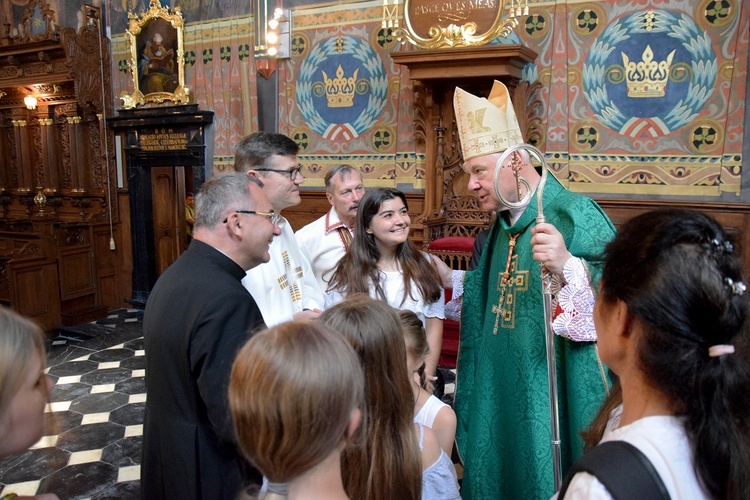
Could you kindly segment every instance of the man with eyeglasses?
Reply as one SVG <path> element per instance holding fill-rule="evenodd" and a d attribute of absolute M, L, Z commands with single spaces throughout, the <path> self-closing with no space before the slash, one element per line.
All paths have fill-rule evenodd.
<path fill-rule="evenodd" d="M 145 412 L 141 475 L 142 497 L 152 499 L 235 499 L 243 488 L 251 483 L 260 484 L 262 476 L 241 457 L 236 441 L 228 407 L 227 391 L 232 359 L 254 332 L 263 327 L 261 312 L 252 297 L 241 283 L 246 271 L 269 260 L 268 246 L 280 233 L 277 217 L 258 179 L 245 174 L 234 172 L 214 177 L 205 182 L 195 198 L 194 237 L 188 248 L 159 278 L 149 296 L 144 315 L 144 339 L 147 398 Z"/>
<path fill-rule="evenodd" d="M 325 176 L 326 196 L 332 208 L 323 216 L 298 230 L 295 235 L 301 251 L 310 264 L 322 290 L 326 290 L 328 281 L 351 243 L 360 199 L 364 196 L 365 190 L 361 173 L 352 165 L 340 164 L 332 167 Z"/>
<path fill-rule="evenodd" d="M 291 227 L 283 215 L 279 221 L 281 235 L 274 239 L 269 249 L 270 261 L 248 271 L 242 283 L 255 299 L 262 313 L 266 325 L 270 327 L 289 320 L 315 319 L 320 313 L 324 302 L 324 295 L 307 260 L 301 253 Z M 305 181 L 296 155 L 300 149 L 292 139 L 282 134 L 267 132 L 256 132 L 246 137 L 238 144 L 235 155 L 234 169 L 258 178 L 263 184 L 263 190 L 271 203 L 276 214 L 287 208 L 298 205 L 301 201 L 299 186 Z"/>

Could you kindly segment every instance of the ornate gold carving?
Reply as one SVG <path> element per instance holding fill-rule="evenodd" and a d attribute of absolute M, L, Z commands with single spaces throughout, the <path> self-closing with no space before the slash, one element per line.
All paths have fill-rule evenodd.
<path fill-rule="evenodd" d="M 23 43 L 40 41 L 54 39 L 56 28 L 55 30 L 56 17 L 55 12 L 48 4 L 45 0 L 30 0 L 24 10 L 18 36 L 14 41 Z M 41 17 L 35 17 L 38 13 Z M 42 29 L 41 34 L 40 32 L 40 26 Z"/>
<path fill-rule="evenodd" d="M 427 49 L 464 46 L 483 45 L 498 37 L 507 37 L 519 23 L 513 8 L 509 17 L 503 20 L 503 13 L 506 7 L 506 0 L 499 0 L 492 2 L 464 2 L 460 8 L 450 2 L 444 1 L 404 0 L 404 14 L 405 28 L 398 27 L 398 21 L 384 19 L 384 24 L 390 25 L 401 43 L 409 42 L 421 48 Z M 425 36 L 424 29 L 418 29 L 416 18 L 423 14 L 427 17 L 434 17 L 436 24 L 430 26 Z M 480 22 L 482 27 L 487 25 L 487 14 L 491 16 L 491 23 L 486 31 L 477 34 Z M 394 11 L 384 9 L 390 18 L 394 18 Z"/>
<path fill-rule="evenodd" d="M 129 11 L 129 24 L 126 33 L 130 51 L 130 59 L 128 66 L 132 76 L 134 89 L 132 95 L 123 90 L 119 97 L 123 102 L 123 108 L 128 109 L 151 102 L 158 103 L 170 101 L 180 104 L 188 104 L 190 100 L 190 88 L 185 85 L 183 40 L 184 22 L 180 8 L 162 7 L 159 0 L 150 0 L 149 9 L 138 16 Z M 173 40 L 174 47 L 164 42 Z M 176 86 L 172 86 L 176 77 Z M 152 50 L 152 46 L 158 49 Z"/>
<path fill-rule="evenodd" d="M 24 127 L 27 125 L 27 121 L 25 120 L 11 120 L 12 126 L 17 127 Z"/>
<path fill-rule="evenodd" d="M 66 117 L 66 119 L 69 124 L 77 124 L 81 123 L 81 117 L 79 116 L 70 116 Z"/>

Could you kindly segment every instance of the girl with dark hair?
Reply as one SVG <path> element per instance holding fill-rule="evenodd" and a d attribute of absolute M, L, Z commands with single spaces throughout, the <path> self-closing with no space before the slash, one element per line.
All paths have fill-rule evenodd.
<path fill-rule="evenodd" d="M 727 234 L 715 220 L 699 212 L 673 209 L 646 213 L 627 222 L 605 249 L 605 266 L 593 314 L 601 359 L 619 376 L 622 392 L 622 406 L 614 412 L 602 442 L 623 441 L 632 445 L 645 456 L 671 498 L 702 498 L 731 499 L 746 498 L 750 489 L 750 380 L 748 337 L 748 291 L 742 273 L 742 260 Z M 611 493 L 598 479 L 586 472 L 578 472 L 564 485 L 560 496 L 566 498 L 609 498 Z M 639 486 L 640 478 L 630 480 L 633 487 Z"/>
<path fill-rule="evenodd" d="M 326 300 L 326 307 L 335 304 L 350 294 L 365 293 L 375 298 L 384 300 L 394 308 L 411 310 L 416 313 L 424 324 L 430 349 L 425 370 L 428 380 L 434 380 L 442 343 L 444 311 L 444 297 L 439 277 L 428 255 L 418 251 L 409 238 L 410 219 L 405 195 L 399 190 L 388 188 L 378 188 L 368 191 L 360 201 L 352 244 L 340 262 L 329 283 Z"/>
<path fill-rule="evenodd" d="M 460 499 L 455 469 L 448 455 L 442 450 L 435 434 L 423 425 L 413 423 L 414 402 L 406 367 L 405 343 L 396 311 L 382 301 L 373 299 L 364 294 L 356 294 L 323 312 L 318 320 L 342 333 L 358 354 L 365 374 L 365 401 L 363 408 L 362 445 L 344 450 L 342 464 L 345 489 L 350 498 L 368 500 L 394 499 L 413 500 L 451 500 Z"/>
<path fill-rule="evenodd" d="M 400 310 L 398 314 L 403 332 L 406 349 L 407 368 L 414 399 L 414 422 L 432 429 L 435 433 L 442 448 L 448 455 L 452 454 L 456 428 L 456 415 L 450 406 L 428 392 L 425 388 L 427 384 L 423 371 L 425 360 L 429 352 L 425 331 L 422 323 L 414 312 L 407 310 Z"/>

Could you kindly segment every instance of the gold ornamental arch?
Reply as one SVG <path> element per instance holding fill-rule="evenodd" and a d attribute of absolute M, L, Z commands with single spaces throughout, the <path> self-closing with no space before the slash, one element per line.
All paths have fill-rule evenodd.
<path fill-rule="evenodd" d="M 518 24 L 518 17 L 522 14 L 528 14 L 527 0 L 404 0 L 403 9 L 404 29 L 397 29 L 397 35 L 422 49 L 431 49 L 445 47 L 483 45 L 498 37 L 506 37 Z"/>

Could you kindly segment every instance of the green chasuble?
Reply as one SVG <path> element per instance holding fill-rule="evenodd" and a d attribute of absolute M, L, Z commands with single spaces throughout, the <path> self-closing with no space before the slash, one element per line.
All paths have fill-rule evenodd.
<path fill-rule="evenodd" d="M 464 467 L 461 492 L 464 499 L 550 499 L 554 490 L 543 302 L 539 263 L 532 259 L 531 228 L 536 224 L 537 208 L 535 196 L 518 221 L 511 227 L 501 213 L 491 228 L 477 268 L 465 274 L 456 386 L 455 409 L 458 419 L 456 442 Z M 598 362 L 594 343 L 574 342 L 555 335 L 557 361 L 562 467 L 563 479 L 569 466 L 583 453 L 583 443 L 578 432 L 587 428 L 598 410 L 606 392 L 603 367 Z M 571 254 L 585 260 L 596 284 L 601 271 L 600 255 L 615 231 L 608 217 L 593 200 L 567 191 L 551 174 L 543 192 L 545 220 L 560 231 Z M 509 284 L 502 287 L 502 275 L 506 267 L 511 236 L 517 237 L 511 263 Z M 503 304 L 498 307 L 504 289 Z"/>

